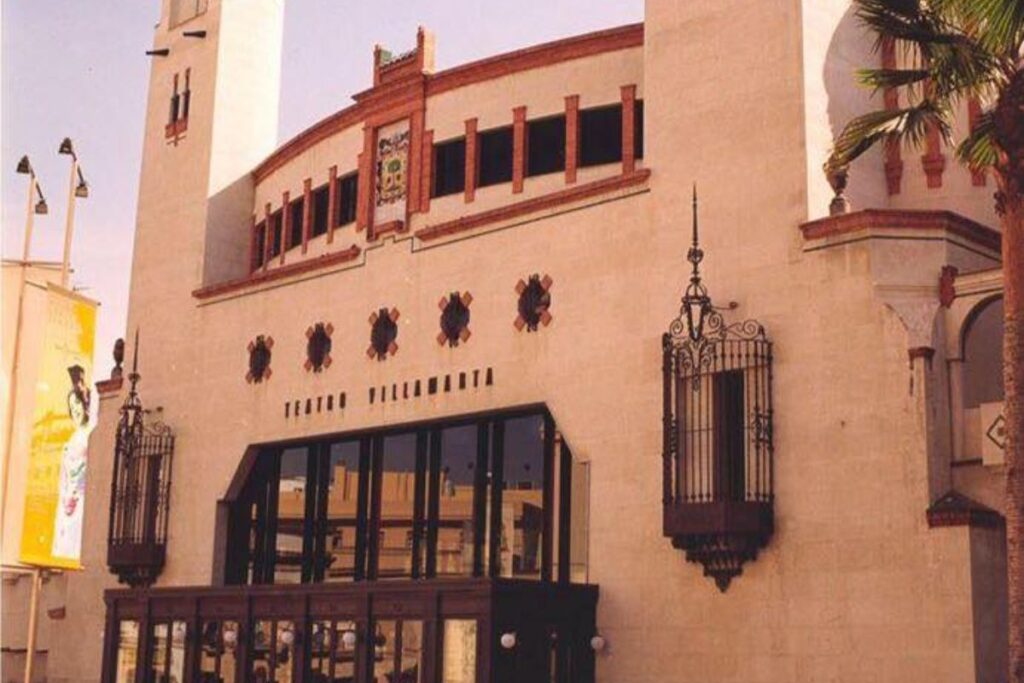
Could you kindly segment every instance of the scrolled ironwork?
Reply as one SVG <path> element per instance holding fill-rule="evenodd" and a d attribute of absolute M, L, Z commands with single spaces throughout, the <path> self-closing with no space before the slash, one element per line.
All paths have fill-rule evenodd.
<path fill-rule="evenodd" d="M 766 543 L 772 529 L 773 415 L 771 386 L 772 344 L 762 323 L 750 318 L 729 323 L 723 312 L 736 307 L 717 308 L 701 278 L 700 267 L 705 255 L 699 243 L 696 191 L 693 200 L 693 239 L 686 256 L 692 270 L 677 314 L 663 337 L 664 409 L 663 467 L 666 535 L 670 536 L 675 547 L 685 550 L 689 560 L 701 563 L 723 591 L 740 572 L 742 564 L 755 558 L 757 550 Z"/>
<path fill-rule="evenodd" d="M 132 371 L 129 375 L 129 390 L 121 409 L 116 435 L 108 531 L 108 565 L 122 583 L 135 587 L 152 585 L 162 569 L 166 553 L 167 528 L 170 496 L 171 470 L 175 437 L 172 429 L 160 420 L 148 421 L 137 388 L 140 377 L 137 368 L 138 334 L 136 334 Z"/>

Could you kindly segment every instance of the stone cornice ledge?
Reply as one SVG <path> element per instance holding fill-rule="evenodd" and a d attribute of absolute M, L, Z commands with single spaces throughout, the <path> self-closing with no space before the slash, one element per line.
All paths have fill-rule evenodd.
<path fill-rule="evenodd" d="M 650 175 L 650 169 L 640 169 L 630 173 L 622 174 L 550 193 L 486 211 L 461 217 L 454 220 L 427 226 L 416 231 L 414 236 L 423 241 L 429 241 L 474 229 L 486 225 L 503 221 L 620 190 L 645 183 Z"/>
<path fill-rule="evenodd" d="M 363 251 L 356 245 L 352 245 L 347 249 L 265 271 L 258 271 L 248 276 L 211 285 L 194 290 L 191 294 L 197 299 L 207 299 L 242 290 L 256 287 L 271 282 L 303 274 L 324 268 L 349 262 L 357 258 Z"/>
<path fill-rule="evenodd" d="M 862 231 L 891 230 L 895 231 L 932 230 L 944 230 L 975 245 L 999 253 L 1001 246 L 1001 236 L 998 231 L 950 211 L 920 210 L 867 209 L 857 212 L 824 218 L 804 223 L 800 227 L 806 241 L 849 236 Z"/>

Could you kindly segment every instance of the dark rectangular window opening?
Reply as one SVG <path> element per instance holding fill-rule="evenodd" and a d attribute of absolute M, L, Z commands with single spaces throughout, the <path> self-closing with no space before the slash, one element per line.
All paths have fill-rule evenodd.
<path fill-rule="evenodd" d="M 463 192 L 465 187 L 465 153 L 466 145 L 465 138 L 460 138 L 434 145 L 434 179 L 431 197 L 438 197 Z"/>
<path fill-rule="evenodd" d="M 579 158 L 581 167 L 586 167 L 618 162 L 622 161 L 622 105 L 618 105 L 582 110 L 580 114 L 580 143 Z"/>
<path fill-rule="evenodd" d="M 272 241 L 270 247 L 270 256 L 273 257 L 280 255 L 281 251 L 282 224 L 283 212 L 279 209 L 270 216 L 270 220 Z"/>
<path fill-rule="evenodd" d="M 240 493 L 229 501 L 225 565 L 228 584 L 296 583 L 481 576 L 568 582 L 571 535 L 569 463 L 561 460 L 570 452 L 556 443 L 554 422 L 544 410 L 526 409 L 364 434 L 347 440 L 315 441 L 299 446 L 263 448 L 255 455 Z"/>
<path fill-rule="evenodd" d="M 478 186 L 483 187 L 512 181 L 513 171 L 513 127 L 504 127 L 479 133 L 478 142 L 479 157 L 478 168 Z"/>
<path fill-rule="evenodd" d="M 264 258 L 266 243 L 266 222 L 261 222 L 255 226 L 255 241 L 254 268 L 260 268 L 264 263 Z"/>
<path fill-rule="evenodd" d="M 289 231 L 287 248 L 291 248 L 299 245 L 303 242 L 304 202 L 304 198 L 301 197 L 290 202 L 289 207 Z"/>
<path fill-rule="evenodd" d="M 643 158 L 644 152 L 644 105 L 643 100 L 636 100 L 634 106 L 634 155 L 637 160 Z"/>
<path fill-rule="evenodd" d="M 565 156 L 566 138 L 566 119 L 564 115 L 551 117 L 527 122 L 527 176 L 535 176 L 555 172 L 564 171 L 566 160 Z"/>
<path fill-rule="evenodd" d="M 714 444 L 715 478 L 718 483 L 716 500 L 742 501 L 746 499 L 745 490 L 745 442 L 746 438 L 744 376 L 742 371 L 726 371 L 714 375 L 713 391 L 714 399 Z"/>
<path fill-rule="evenodd" d="M 340 226 L 355 222 L 356 216 L 358 193 L 358 173 L 352 173 L 341 177 L 336 180 L 337 186 L 337 212 L 336 225 Z"/>
<path fill-rule="evenodd" d="M 311 235 L 315 237 L 326 233 L 328 229 L 329 195 L 329 185 L 323 185 L 312 192 L 312 218 Z"/>

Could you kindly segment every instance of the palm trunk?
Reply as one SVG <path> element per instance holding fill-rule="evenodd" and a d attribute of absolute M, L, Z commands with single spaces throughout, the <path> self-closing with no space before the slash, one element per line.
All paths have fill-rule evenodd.
<path fill-rule="evenodd" d="M 1021 196 L 1018 192 L 1016 197 L 1007 197 L 1003 223 L 1003 262 L 1005 319 L 1004 358 L 1006 441 L 1006 497 L 1005 514 L 1007 526 L 1010 682 L 1024 683 L 1024 401 L 1021 396 L 1024 391 L 1024 208 Z"/>
<path fill-rule="evenodd" d="M 1007 535 L 1009 658 L 1009 682 L 1024 683 L 1024 395 L 1024 269 L 1024 115 L 1024 71 L 1018 71 L 1001 94 L 993 112 L 994 135 L 999 151 L 999 159 L 994 170 L 998 186 L 997 210 L 1002 219 L 1002 243 L 1005 321 L 1004 340 L 1004 376 L 1005 390 L 1004 417 L 1006 424 L 1006 482 L 1005 511 Z"/>

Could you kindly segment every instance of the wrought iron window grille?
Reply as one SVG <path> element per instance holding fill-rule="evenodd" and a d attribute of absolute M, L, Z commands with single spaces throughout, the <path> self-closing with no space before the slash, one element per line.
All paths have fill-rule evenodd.
<path fill-rule="evenodd" d="M 679 313 L 663 336 L 663 484 L 664 534 L 671 539 L 674 547 L 685 550 L 688 561 L 700 563 L 722 592 L 767 543 L 773 531 L 772 493 L 773 461 L 772 345 L 763 326 L 754 319 L 728 323 L 721 312 L 737 308 L 736 303 L 723 308 L 715 307 L 699 271 L 705 254 L 699 243 L 696 188 L 693 195 L 693 239 L 686 256 L 692 270 Z"/>
<path fill-rule="evenodd" d="M 152 585 L 162 570 L 165 561 L 173 453 L 175 437 L 170 427 L 160 421 L 147 422 L 147 414 L 137 390 L 140 376 L 137 369 L 138 334 L 136 333 L 132 370 L 128 377 L 131 386 L 122 406 L 116 435 L 111 497 L 109 514 L 107 562 L 111 572 L 117 575 L 120 582 L 133 587 L 146 587 Z"/>

